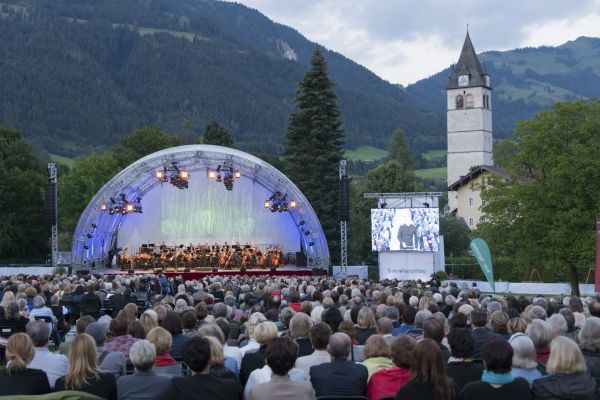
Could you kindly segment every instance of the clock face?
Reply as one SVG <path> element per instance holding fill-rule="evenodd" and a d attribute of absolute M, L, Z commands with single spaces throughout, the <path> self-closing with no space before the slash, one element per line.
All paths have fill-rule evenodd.
<path fill-rule="evenodd" d="M 458 85 L 461 86 L 468 86 L 469 82 L 469 75 L 460 75 L 458 78 Z"/>
<path fill-rule="evenodd" d="M 490 79 L 489 75 L 486 75 L 485 78 L 485 82 L 486 86 L 488 86 L 489 88 L 490 84 Z"/>

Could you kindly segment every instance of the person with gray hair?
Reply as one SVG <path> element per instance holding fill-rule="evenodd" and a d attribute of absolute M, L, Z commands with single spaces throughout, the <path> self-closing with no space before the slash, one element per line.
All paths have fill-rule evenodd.
<path fill-rule="evenodd" d="M 529 319 L 533 321 L 533 320 L 538 319 L 544 321 L 546 320 L 547 316 L 546 310 L 542 307 L 538 305 L 533 305 L 535 306 L 532 306 L 528 313 Z"/>
<path fill-rule="evenodd" d="M 48 323 L 51 330 L 52 337 L 55 344 L 59 345 L 62 341 L 58 328 L 58 320 L 50 308 L 46 306 L 46 302 L 44 298 L 40 295 L 36 295 L 33 299 L 33 308 L 30 313 L 30 316 L 33 316 L 35 320 L 43 320 Z"/>
<path fill-rule="evenodd" d="M 414 328 L 407 330 L 406 334 L 411 337 L 418 341 L 423 338 L 423 326 L 425 321 L 433 316 L 429 310 L 421 310 L 416 313 L 414 322 L 415 326 Z"/>
<path fill-rule="evenodd" d="M 596 381 L 596 386 L 597 390 L 600 390 L 600 318 L 596 317 L 588 317 L 583 323 L 581 330 L 579 333 L 579 343 L 588 371 Z"/>
<path fill-rule="evenodd" d="M 93 338 L 96 343 L 98 364 L 101 369 L 112 373 L 117 378 L 125 374 L 126 368 L 126 362 L 124 354 L 119 351 L 107 351 L 104 347 L 106 339 L 106 332 L 107 330 L 106 325 L 95 322 L 90 324 L 86 327 L 85 332 Z"/>
<path fill-rule="evenodd" d="M 575 316 L 573 312 L 568 308 L 563 308 L 559 310 L 559 314 L 564 317 L 567 324 L 567 332 L 565 336 L 573 340 L 577 343 L 579 342 L 578 330 L 575 325 Z"/>
<path fill-rule="evenodd" d="M 49 344 L 50 330 L 47 323 L 43 321 L 34 321 L 27 324 L 26 328 L 27 334 L 31 337 L 35 350 L 35 356 L 27 368 L 37 369 L 45 371 L 51 388 L 54 389 L 56 380 L 66 374 L 68 367 L 68 359 L 66 356 L 52 353 L 48 347 Z"/>
<path fill-rule="evenodd" d="M 552 337 L 562 336 L 566 336 L 568 328 L 566 320 L 561 314 L 553 314 L 546 321 L 550 327 L 552 333 Z"/>
<path fill-rule="evenodd" d="M 298 357 L 302 357 L 311 354 L 314 350 L 310 341 L 309 334 L 310 329 L 312 325 L 311 319 L 305 314 L 301 312 L 294 315 L 290 321 L 290 335 L 299 346 L 299 350 Z"/>
<path fill-rule="evenodd" d="M 550 355 L 550 348 L 549 346 L 552 339 L 552 331 L 549 325 L 545 321 L 538 319 L 533 319 L 526 329 L 525 334 L 530 337 L 536 349 L 537 354 L 536 361 L 545 366 Z"/>
<path fill-rule="evenodd" d="M 521 377 L 527 380 L 531 388 L 534 380 L 542 377 L 541 373 L 538 369 L 538 364 L 536 360 L 536 349 L 531 339 L 526 335 L 522 333 L 516 333 L 508 340 L 513 350 L 512 368 L 511 372 L 514 378 Z"/>
<path fill-rule="evenodd" d="M 133 374 L 120 377 L 117 381 L 117 390 L 119 400 L 140 400 L 160 398 L 163 393 L 170 387 L 171 377 L 166 375 L 158 375 L 152 372 L 156 356 L 156 351 L 154 345 L 147 340 L 140 340 L 133 344 L 130 350 L 130 359 L 134 366 L 135 370 Z"/>
<path fill-rule="evenodd" d="M 332 359 L 331 363 L 327 363 L 313 366 L 310 369 L 310 379 L 317 397 L 365 396 L 367 387 L 368 371 L 364 365 L 355 363 L 348 360 L 352 343 L 350 337 L 344 333 L 339 332 L 332 335 L 329 340 L 328 351 Z"/>

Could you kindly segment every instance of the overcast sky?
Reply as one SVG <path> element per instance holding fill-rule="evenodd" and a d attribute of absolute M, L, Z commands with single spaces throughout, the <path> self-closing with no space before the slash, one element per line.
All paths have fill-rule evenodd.
<path fill-rule="evenodd" d="M 290 26 L 308 38 L 344 55 L 368 68 L 383 78 L 393 83 L 409 84 L 438 72 L 457 60 L 465 35 L 467 23 L 477 53 L 489 50 L 507 50 L 519 47 L 547 45 L 559 45 L 582 36 L 600 37 L 600 0 L 413 0 L 235 0 L 258 10 L 274 21 Z"/>

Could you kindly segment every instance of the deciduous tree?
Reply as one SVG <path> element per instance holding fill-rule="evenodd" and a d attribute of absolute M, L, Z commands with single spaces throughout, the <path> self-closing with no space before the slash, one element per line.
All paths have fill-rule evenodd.
<path fill-rule="evenodd" d="M 202 144 L 207 144 L 223 146 L 228 147 L 233 147 L 234 143 L 233 138 L 230 133 L 221 126 L 215 121 L 211 121 L 205 128 L 202 136 L 198 142 Z"/>

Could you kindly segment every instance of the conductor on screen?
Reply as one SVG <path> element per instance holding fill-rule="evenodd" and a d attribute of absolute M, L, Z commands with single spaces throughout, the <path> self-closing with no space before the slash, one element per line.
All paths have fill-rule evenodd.
<path fill-rule="evenodd" d="M 400 224 L 399 225 L 397 237 L 400 244 L 400 248 L 403 250 L 415 250 L 416 248 L 417 237 L 416 236 L 417 231 L 416 227 L 413 222 L 411 216 L 411 211 L 408 209 L 402 209 L 398 211 Z"/>

